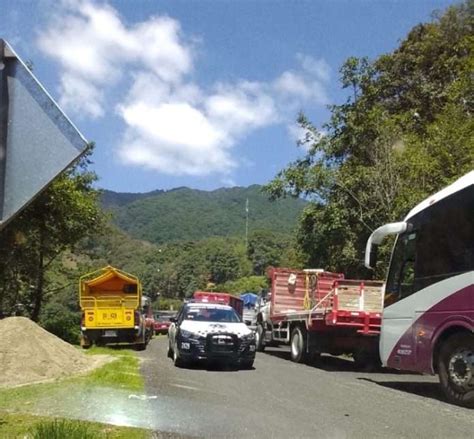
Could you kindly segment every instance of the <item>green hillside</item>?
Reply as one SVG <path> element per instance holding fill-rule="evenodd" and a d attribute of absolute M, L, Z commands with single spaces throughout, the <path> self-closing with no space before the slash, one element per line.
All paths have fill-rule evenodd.
<path fill-rule="evenodd" d="M 289 233 L 293 231 L 298 217 L 305 204 L 304 200 L 288 198 L 272 202 L 262 190 L 260 185 L 246 187 L 223 188 L 208 192 L 186 188 L 179 188 L 163 192 L 157 191 L 146 194 L 122 194 L 106 191 L 103 196 L 103 206 L 113 212 L 113 220 L 115 224 L 135 238 L 157 243 L 186 240 L 198 240 L 215 236 L 243 236 L 245 232 L 246 200 L 249 199 L 249 231 L 264 229 L 280 233 Z"/>

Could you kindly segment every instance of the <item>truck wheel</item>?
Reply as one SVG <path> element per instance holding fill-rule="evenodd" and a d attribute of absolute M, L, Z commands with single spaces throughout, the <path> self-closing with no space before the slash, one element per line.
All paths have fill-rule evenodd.
<path fill-rule="evenodd" d="M 307 359 L 306 333 L 300 326 L 296 326 L 293 330 L 291 334 L 290 347 L 291 345 L 291 360 L 298 363 L 304 363 Z"/>
<path fill-rule="evenodd" d="M 85 336 L 81 336 L 80 341 L 80 346 L 84 349 L 89 349 L 92 345 L 91 341 L 86 337 Z"/>
<path fill-rule="evenodd" d="M 152 340 L 153 336 L 153 332 L 150 330 L 149 329 L 146 343 L 148 346 L 148 343 Z"/>
<path fill-rule="evenodd" d="M 455 334 L 442 343 L 438 360 L 438 370 L 441 387 L 446 397 L 451 403 L 470 408 L 474 408 L 474 336 L 470 334 Z"/>
<path fill-rule="evenodd" d="M 256 350 L 259 352 L 263 352 L 265 348 L 264 340 L 265 336 L 265 332 L 264 328 L 262 324 L 258 324 L 256 330 L 256 335 L 255 333 L 256 339 Z"/>
<path fill-rule="evenodd" d="M 135 349 L 138 351 L 142 351 L 146 350 L 147 343 L 146 342 L 143 342 L 135 344 Z"/>

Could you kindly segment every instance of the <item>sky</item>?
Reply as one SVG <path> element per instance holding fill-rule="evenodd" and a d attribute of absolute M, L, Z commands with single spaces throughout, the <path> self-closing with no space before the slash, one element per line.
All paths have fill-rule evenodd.
<path fill-rule="evenodd" d="M 185 186 L 206 190 L 227 186 L 265 184 L 290 162 L 305 153 L 296 143 L 302 134 L 296 123 L 298 112 L 303 111 L 324 136 L 323 125 L 330 116 L 328 105 L 343 103 L 347 95 L 339 83 L 339 70 L 345 59 L 351 56 L 375 58 L 394 49 L 414 25 L 431 20 L 433 10 L 443 10 L 455 1 L 436 0 L 151 0 L 91 1 L 86 0 L 0 0 L 3 19 L 0 25 L 0 38 L 5 38 L 23 60 L 32 61 L 34 73 L 86 138 L 96 143 L 92 168 L 98 174 L 100 187 L 121 192 L 141 192 Z"/>

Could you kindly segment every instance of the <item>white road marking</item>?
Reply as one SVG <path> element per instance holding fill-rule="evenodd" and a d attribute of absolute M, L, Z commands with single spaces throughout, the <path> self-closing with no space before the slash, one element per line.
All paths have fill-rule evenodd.
<path fill-rule="evenodd" d="M 173 383 L 170 385 L 172 386 L 185 389 L 196 391 L 200 391 L 202 390 L 196 387 L 179 384 Z"/>

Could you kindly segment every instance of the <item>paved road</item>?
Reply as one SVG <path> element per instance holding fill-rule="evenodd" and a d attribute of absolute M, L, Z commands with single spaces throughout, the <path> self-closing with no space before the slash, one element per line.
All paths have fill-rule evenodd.
<path fill-rule="evenodd" d="M 436 378 L 396 373 L 363 373 L 355 371 L 351 362 L 340 358 L 324 357 L 318 368 L 289 362 L 289 352 L 284 349 L 269 349 L 264 353 L 257 354 L 254 370 L 239 371 L 199 368 L 177 369 L 166 356 L 167 338 L 154 339 L 143 355 L 142 371 L 145 376 L 148 396 L 157 398 L 149 400 L 154 428 L 188 437 L 233 438 L 460 438 L 474 438 L 474 411 L 453 406 L 442 401 Z"/>

